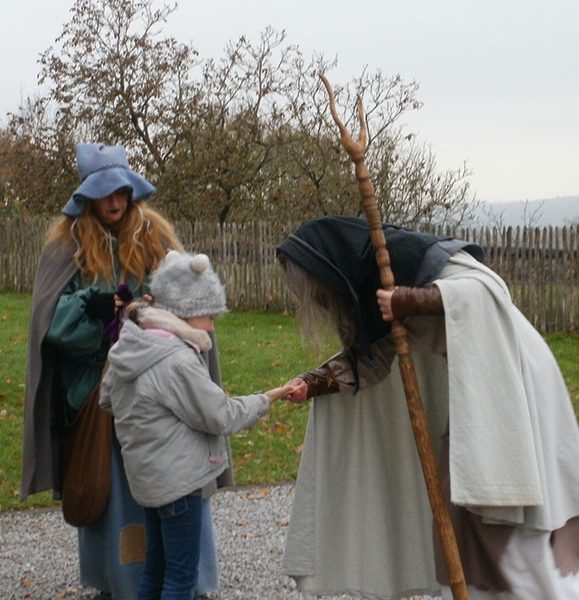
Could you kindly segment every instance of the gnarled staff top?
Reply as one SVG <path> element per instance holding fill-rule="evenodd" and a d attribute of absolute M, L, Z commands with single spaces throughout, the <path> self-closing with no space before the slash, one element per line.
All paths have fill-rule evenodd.
<path fill-rule="evenodd" d="M 358 140 L 354 140 L 337 113 L 335 97 L 333 90 L 324 74 L 320 72 L 319 76 L 325 87 L 329 97 L 329 104 L 330 112 L 340 132 L 341 143 L 348 153 L 355 164 L 364 161 L 368 135 L 365 116 L 362 99 L 358 95 L 356 104 L 357 108 L 360 130 Z"/>
<path fill-rule="evenodd" d="M 328 92 L 330 112 L 340 132 L 341 143 L 350 156 L 355 166 L 355 173 L 358 184 L 365 216 L 368 221 L 370 237 L 375 250 L 377 263 L 379 268 L 382 287 L 387 290 L 393 290 L 395 286 L 394 277 L 391 267 L 389 254 L 386 248 L 386 241 L 382 227 L 382 221 L 376 200 L 373 185 L 370 178 L 370 174 L 365 162 L 365 157 L 368 135 L 366 122 L 362 99 L 358 95 L 356 103 L 360 128 L 358 140 L 354 140 L 337 113 L 335 98 L 333 91 L 325 75 L 320 72 L 319 76 Z"/>

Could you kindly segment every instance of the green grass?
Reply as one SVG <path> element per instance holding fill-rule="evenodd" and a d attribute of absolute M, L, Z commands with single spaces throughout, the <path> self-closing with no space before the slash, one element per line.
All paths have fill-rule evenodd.
<path fill-rule="evenodd" d="M 245 394 L 255 391 L 262 391 L 282 384 L 295 375 L 315 365 L 318 361 L 312 352 L 305 350 L 300 340 L 293 317 L 272 313 L 229 313 L 216 321 L 216 329 L 222 368 L 223 387 L 229 395 Z M 255 428 L 239 433 L 231 438 L 232 451 L 235 458 L 235 475 L 237 484 L 276 482 L 296 478 L 307 417 L 309 412 L 309 405 L 295 405 L 277 401 L 267 419 L 260 422 Z"/>
<path fill-rule="evenodd" d="M 564 377 L 575 409 L 575 413 L 579 416 L 579 335 L 570 335 L 557 333 L 547 334 L 545 338 L 551 349 L 559 365 Z"/>
<path fill-rule="evenodd" d="M 218 319 L 216 327 L 221 360 L 224 387 L 230 395 L 243 394 L 280 385 L 296 374 L 316 364 L 320 360 L 302 345 L 292 317 L 275 313 L 234 312 Z M 55 503 L 50 493 L 36 494 L 25 503 L 19 501 L 19 491 L 24 380 L 28 318 L 30 303 L 29 296 L 21 294 L 0 294 L 0 447 L 0 510 L 50 505 Z M 296 477 L 309 408 L 308 404 L 299 406 L 277 402 L 269 417 L 250 430 L 232 437 L 236 479 L 238 484 L 264 484 L 290 480 Z M 571 393 L 576 410 L 579 414 L 579 336 L 552 334 L 546 338 L 560 365 Z"/>
<path fill-rule="evenodd" d="M 0 439 L 2 443 L 0 447 L 0 510 L 37 505 L 45 505 L 53 503 L 51 493 L 38 494 L 24 504 L 19 499 L 23 405 L 28 320 L 30 304 L 29 296 L 21 294 L 0 294 Z"/>
<path fill-rule="evenodd" d="M 303 348 L 292 317 L 275 313 L 236 313 L 228 314 L 216 321 L 218 344 L 221 357 L 224 387 L 229 395 L 245 394 L 275 387 L 318 362 L 313 353 Z M 55 504 L 50 493 L 36 494 L 21 504 L 19 496 L 24 379 L 30 297 L 22 294 L 0 294 L 0 440 L 0 510 Z M 235 435 L 231 440 L 234 457 L 236 482 L 242 484 L 276 482 L 292 479 L 296 477 L 309 406 L 277 402 L 268 417 L 251 430 Z"/>

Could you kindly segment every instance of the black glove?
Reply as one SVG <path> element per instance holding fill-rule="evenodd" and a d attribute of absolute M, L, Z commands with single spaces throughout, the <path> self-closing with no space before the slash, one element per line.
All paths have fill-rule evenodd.
<path fill-rule="evenodd" d="M 116 295 L 122 300 L 125 305 L 131 302 L 134 298 L 133 294 L 131 290 L 126 283 L 120 283 L 115 291 L 115 295 Z"/>
<path fill-rule="evenodd" d="M 107 293 L 95 292 L 90 297 L 86 303 L 85 312 L 91 318 L 100 320 L 105 324 L 109 322 L 114 318 L 115 312 L 114 293 Z"/>

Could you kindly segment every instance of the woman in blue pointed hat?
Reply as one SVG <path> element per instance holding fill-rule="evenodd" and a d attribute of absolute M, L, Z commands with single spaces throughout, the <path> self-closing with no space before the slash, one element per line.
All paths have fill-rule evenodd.
<path fill-rule="evenodd" d="M 33 291 L 27 368 L 21 498 L 51 488 L 59 498 L 65 489 L 63 508 L 67 519 L 67 489 L 63 466 L 72 458 L 62 449 L 80 419 L 81 410 L 96 396 L 110 345 L 117 337 L 124 305 L 132 299 L 149 293 L 149 274 L 155 270 L 170 249 L 182 250 L 182 246 L 170 224 L 157 212 L 147 206 L 146 201 L 156 190 L 151 183 L 130 168 L 124 147 L 99 144 L 78 144 L 75 153 L 81 183 L 63 208 L 63 216 L 49 229 L 41 255 Z M 110 491 L 104 512 L 84 517 L 82 523 L 70 518 L 78 528 L 80 572 L 81 584 L 112 595 L 114 599 L 131 600 L 136 598 L 137 585 L 143 566 L 145 547 L 142 510 L 130 496 L 118 443 L 113 434 Z M 198 593 L 205 593 L 217 587 L 217 562 L 209 500 L 204 503 L 203 542 Z M 215 352 L 209 358 L 213 378 L 219 380 L 219 367 Z M 216 487 L 215 483 L 205 490 L 206 499 Z M 231 483 L 231 472 L 224 482 Z"/>

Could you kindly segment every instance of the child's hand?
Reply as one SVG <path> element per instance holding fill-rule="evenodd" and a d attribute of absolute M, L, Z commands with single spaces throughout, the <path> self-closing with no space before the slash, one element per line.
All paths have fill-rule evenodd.
<path fill-rule="evenodd" d="M 264 393 L 270 404 L 281 398 L 289 398 L 291 394 L 295 393 L 296 388 L 295 383 L 299 381 L 305 384 L 302 380 L 294 379 L 283 386 L 269 390 Z"/>
<path fill-rule="evenodd" d="M 303 403 L 307 401 L 309 396 L 307 383 L 303 379 L 299 378 L 295 378 L 286 384 L 287 385 L 292 386 L 293 389 L 285 396 L 285 399 L 293 403 L 299 404 Z"/>

